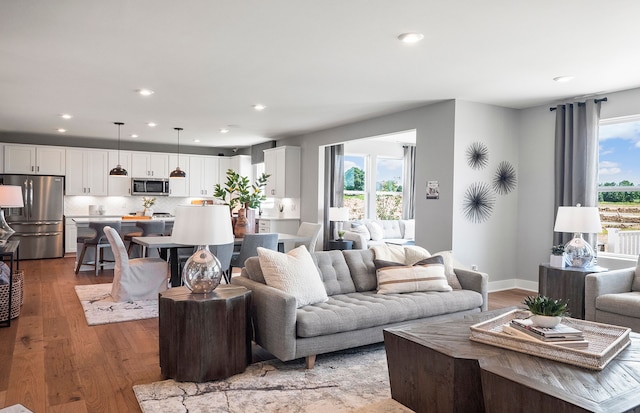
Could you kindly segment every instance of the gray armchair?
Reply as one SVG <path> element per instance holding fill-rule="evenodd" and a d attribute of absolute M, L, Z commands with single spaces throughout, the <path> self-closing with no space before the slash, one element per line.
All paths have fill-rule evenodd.
<path fill-rule="evenodd" d="M 585 320 L 628 327 L 636 332 L 640 332 L 640 258 L 637 267 L 588 274 L 585 279 Z"/>

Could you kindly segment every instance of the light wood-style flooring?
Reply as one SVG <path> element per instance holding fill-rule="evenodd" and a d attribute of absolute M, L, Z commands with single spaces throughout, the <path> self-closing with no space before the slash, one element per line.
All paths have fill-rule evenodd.
<path fill-rule="evenodd" d="M 112 281 L 113 272 L 108 270 L 95 277 L 92 272 L 84 272 L 74 275 L 74 256 L 60 259 L 22 261 L 19 267 L 25 271 L 25 297 L 20 316 L 13 320 L 9 328 L 0 328 L 0 408 L 19 403 L 36 413 L 57 412 L 141 412 L 132 390 L 133 385 L 163 380 L 160 370 L 158 356 L 158 320 L 151 319 L 95 326 L 87 326 L 82 308 L 74 291 L 74 286 L 80 284 L 107 283 Z M 489 294 L 489 309 L 521 304 L 524 297 L 533 293 L 522 290 L 509 290 Z"/>

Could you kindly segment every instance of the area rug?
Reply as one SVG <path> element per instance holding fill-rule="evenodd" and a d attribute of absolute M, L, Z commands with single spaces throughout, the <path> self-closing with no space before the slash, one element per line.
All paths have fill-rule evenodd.
<path fill-rule="evenodd" d="M 158 317 L 158 300 L 143 300 L 120 302 L 113 301 L 110 295 L 112 283 L 102 284 L 80 285 L 75 286 L 76 293 L 83 307 L 87 322 L 89 326 L 152 318 Z"/>
<path fill-rule="evenodd" d="M 143 413 L 179 412 L 199 413 L 210 412 L 239 413 L 307 412 L 329 413 L 340 412 L 377 413 L 405 413 L 413 411 L 391 399 L 385 351 L 382 343 L 324 355 L 318 355 L 314 369 L 308 370 L 304 369 L 304 360 L 285 362 L 271 360 L 250 365 L 245 372 L 223 380 L 202 383 L 180 382 L 169 380 L 143 385 L 135 385 L 133 389 Z"/>

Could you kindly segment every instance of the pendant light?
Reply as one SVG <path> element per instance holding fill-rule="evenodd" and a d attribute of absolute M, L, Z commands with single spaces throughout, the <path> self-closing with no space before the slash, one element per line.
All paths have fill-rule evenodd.
<path fill-rule="evenodd" d="M 170 178 L 184 178 L 186 177 L 186 173 L 180 169 L 179 165 L 180 161 L 179 162 L 180 150 L 180 131 L 184 129 L 183 128 L 179 128 L 177 127 L 173 129 L 176 130 L 178 134 L 178 151 L 177 155 L 178 159 L 178 165 L 175 170 L 173 170 L 170 174 Z"/>
<path fill-rule="evenodd" d="M 123 124 L 124 126 L 124 123 L 120 122 L 114 122 L 114 124 L 118 126 L 118 163 L 116 167 L 110 170 L 109 175 L 110 176 L 121 176 L 123 177 L 128 175 L 128 172 L 123 168 L 122 167 L 120 163 L 120 129 Z"/>

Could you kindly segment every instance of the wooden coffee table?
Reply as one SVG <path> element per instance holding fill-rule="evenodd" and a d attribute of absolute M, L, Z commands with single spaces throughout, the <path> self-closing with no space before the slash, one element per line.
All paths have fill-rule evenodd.
<path fill-rule="evenodd" d="M 463 320 L 438 323 L 418 322 L 384 330 L 392 398 L 417 412 L 548 412 L 628 412 L 640 405 L 640 335 L 631 333 L 632 343 L 600 372 L 475 342 L 469 340 L 469 326 L 481 322 L 510 310 L 505 309 L 468 316 Z"/>

